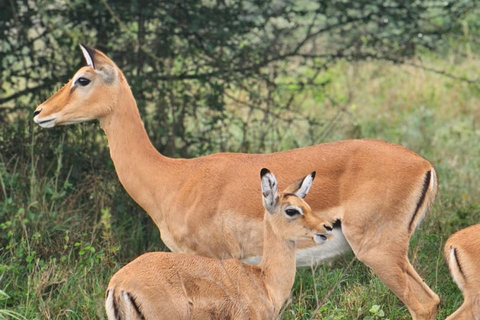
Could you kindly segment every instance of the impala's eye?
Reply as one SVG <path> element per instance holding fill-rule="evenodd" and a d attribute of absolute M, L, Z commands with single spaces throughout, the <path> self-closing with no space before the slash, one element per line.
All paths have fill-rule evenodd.
<path fill-rule="evenodd" d="M 81 77 L 77 79 L 76 83 L 80 85 L 81 86 L 87 86 L 91 81 L 89 79 L 82 77 Z"/>
<path fill-rule="evenodd" d="M 285 210 L 285 212 L 288 216 L 292 217 L 300 214 L 300 212 L 296 209 L 289 209 Z"/>

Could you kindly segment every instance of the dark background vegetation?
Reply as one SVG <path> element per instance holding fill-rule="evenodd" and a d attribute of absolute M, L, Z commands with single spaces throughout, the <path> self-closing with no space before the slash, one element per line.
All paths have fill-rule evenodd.
<path fill-rule="evenodd" d="M 329 81 L 321 78 L 321 73 L 338 60 L 382 59 L 398 62 L 412 56 L 419 50 L 445 49 L 445 38 L 450 34 L 461 33 L 463 17 L 477 5 L 474 1 L 287 1 L 110 1 L 21 1 L 7 0 L 0 16 L 1 78 L 0 104 L 28 114 L 40 102 L 71 77 L 84 61 L 78 50 L 79 43 L 93 46 L 107 53 L 125 73 L 136 98 L 150 136 L 159 151 L 167 155 L 189 157 L 220 150 L 265 151 L 265 132 L 255 133 L 244 123 L 240 123 L 224 110 L 232 90 L 245 90 L 247 107 L 264 111 L 266 119 L 259 120 L 265 124 L 277 116 L 281 122 L 293 122 L 294 118 L 281 115 L 281 111 L 291 108 L 293 96 L 310 87 L 324 85 Z M 218 136 L 223 126 L 238 126 L 243 135 L 241 143 L 228 145 L 229 135 Z M 190 120 L 202 125 L 202 133 L 188 125 Z"/>
<path fill-rule="evenodd" d="M 370 131 L 351 111 L 358 108 L 367 114 L 376 115 L 367 105 L 353 105 L 350 94 L 337 94 L 335 77 L 351 65 L 357 66 L 361 63 L 408 65 L 450 81 L 449 86 L 464 85 L 465 96 L 478 96 L 478 73 L 459 73 L 451 66 L 478 56 L 480 27 L 478 1 L 386 1 L 364 0 L 188 1 L 90 1 L 86 0 L 56 1 L 0 0 L 0 317 L 14 317 L 13 311 L 28 318 L 96 318 L 104 316 L 100 302 L 103 289 L 114 270 L 145 251 L 162 249 L 158 233 L 146 214 L 135 205 L 119 184 L 109 157 L 106 141 L 96 123 L 43 130 L 33 125 L 32 116 L 34 108 L 68 80 L 85 63 L 79 48 L 80 43 L 102 50 L 123 70 L 134 93 L 147 131 L 157 149 L 166 156 L 189 158 L 222 151 L 270 152 L 333 140 L 340 123 L 348 128 L 342 138 L 383 137 L 398 143 L 397 136 Z M 456 220 L 433 226 L 433 234 L 456 223 L 467 225 L 474 220 L 462 219 L 479 209 L 475 203 L 458 209 Z M 420 144 L 415 137 L 403 143 L 428 156 L 436 141 Z M 478 121 L 477 117 L 470 130 L 478 141 Z M 427 123 L 434 118 L 427 108 L 421 111 Z M 310 296 L 304 304 L 318 306 L 318 299 Z M 68 301 L 73 291 L 82 297 L 76 302 Z M 305 105 L 305 96 L 320 106 Z M 470 199 L 469 192 L 460 190 L 460 197 Z M 432 65 L 423 64 L 425 58 L 438 61 Z M 435 130 L 420 124 L 420 130 Z"/>

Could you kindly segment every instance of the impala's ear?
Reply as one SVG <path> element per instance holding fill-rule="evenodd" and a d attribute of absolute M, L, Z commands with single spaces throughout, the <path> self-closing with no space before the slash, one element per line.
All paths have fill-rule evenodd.
<path fill-rule="evenodd" d="M 82 51 L 88 66 L 91 66 L 94 70 L 95 68 L 94 61 L 93 59 L 95 55 L 95 49 L 84 46 L 81 44 L 80 43 L 80 47 Z"/>
<path fill-rule="evenodd" d="M 305 198 L 308 193 L 309 192 L 314 179 L 316 174 L 316 172 L 314 171 L 302 179 L 298 180 L 289 186 L 284 192 L 285 193 L 292 193 L 301 198 Z"/>
<path fill-rule="evenodd" d="M 263 198 L 263 206 L 268 212 L 273 213 L 276 206 L 278 202 L 278 184 L 276 179 L 274 175 L 267 169 L 263 168 L 260 173 L 261 179 L 261 186 Z"/>
<path fill-rule="evenodd" d="M 118 74 L 115 63 L 111 60 L 104 54 L 96 49 L 84 46 L 80 44 L 80 47 L 86 60 L 88 66 L 92 67 L 96 73 L 100 74 L 103 76 L 105 83 L 110 84 L 114 82 L 117 78 Z"/>

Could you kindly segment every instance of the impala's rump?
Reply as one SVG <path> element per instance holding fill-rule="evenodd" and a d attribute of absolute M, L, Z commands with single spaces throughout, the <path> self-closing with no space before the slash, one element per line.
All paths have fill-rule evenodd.
<path fill-rule="evenodd" d="M 122 291 L 118 297 L 123 300 L 120 305 L 124 307 L 125 310 L 119 310 L 119 302 L 116 301 L 115 289 L 111 289 L 106 291 L 106 307 L 107 313 L 112 315 L 114 319 L 132 319 L 145 320 L 145 318 L 141 311 L 139 306 L 134 297 L 128 292 Z"/>
<path fill-rule="evenodd" d="M 247 310 L 252 301 L 265 299 L 266 291 L 264 286 L 258 279 L 259 271 L 240 264 L 237 260 L 212 261 L 208 258 L 196 257 L 181 253 L 149 253 L 132 262 L 118 272 L 110 281 L 106 302 L 107 314 L 109 309 L 118 310 L 115 314 L 134 314 L 140 319 L 225 319 L 229 318 L 248 319 L 253 310 Z M 135 292 L 137 298 L 132 300 L 130 292 Z M 115 296 L 123 301 L 115 304 Z M 142 310 L 142 305 L 148 306 L 147 310 Z M 148 283 L 155 286 L 149 290 Z M 141 275 L 137 282 L 133 278 Z M 241 283 L 242 279 L 247 279 L 247 283 Z M 257 319 L 262 319 L 262 315 L 258 315 Z M 121 316 L 115 319 L 126 319 Z M 264 305 L 269 303 L 265 300 Z M 137 304 L 136 299 L 141 302 Z"/>
<path fill-rule="evenodd" d="M 462 292 L 464 299 L 463 304 L 452 314 L 446 320 L 480 320 L 480 227 L 480 223 L 458 231 L 448 238 L 445 244 L 444 253 L 446 262 L 452 277 Z"/>

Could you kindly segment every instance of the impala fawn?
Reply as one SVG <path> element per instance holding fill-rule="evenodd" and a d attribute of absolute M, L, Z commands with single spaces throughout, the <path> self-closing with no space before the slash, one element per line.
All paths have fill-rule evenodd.
<path fill-rule="evenodd" d="M 273 319 L 278 315 L 283 304 L 288 297 L 293 284 L 296 270 L 295 249 L 297 239 L 313 240 L 318 244 L 325 242 L 332 227 L 327 222 L 316 217 L 309 206 L 303 199 L 307 195 L 315 176 L 315 171 L 298 181 L 279 194 L 275 176 L 266 169 L 261 170 L 261 186 L 265 211 L 264 218 L 264 238 L 263 257 L 259 266 L 251 266 L 234 259 L 221 260 L 188 254 L 160 252 L 144 254 L 125 266 L 113 276 L 107 289 L 106 308 L 109 319 Z"/>
<path fill-rule="evenodd" d="M 409 262 L 407 254 L 411 236 L 435 199 L 437 184 L 436 171 L 428 161 L 402 146 L 371 139 L 334 142 L 270 154 L 221 153 L 192 159 L 174 159 L 163 156 L 153 147 L 143 126 L 135 100 L 123 73 L 104 53 L 91 48 L 81 47 L 88 65 L 79 69 L 67 84 L 49 99 L 36 108 L 34 121 L 43 127 L 72 124 L 97 118 L 107 136 L 111 156 L 120 181 L 128 193 L 150 216 L 159 229 L 163 241 L 173 252 L 184 252 L 222 259 L 235 258 L 251 263 L 259 263 L 262 254 L 263 212 L 259 199 L 259 192 L 250 186 L 255 185 L 260 168 L 267 167 L 274 171 L 281 182 L 289 183 L 309 172 L 316 171 L 324 182 L 312 188 L 309 201 L 313 211 L 319 217 L 330 222 L 339 221 L 325 245 L 319 246 L 310 241 L 298 240 L 297 266 L 307 267 L 327 260 L 353 250 L 357 258 L 368 266 L 407 306 L 414 319 L 434 319 L 440 299 L 424 282 Z"/>
<path fill-rule="evenodd" d="M 454 234 L 447 240 L 444 251 L 447 264 L 453 278 L 462 292 L 464 297 L 464 304 L 445 320 L 480 320 L 480 224 L 478 224 L 459 231 Z"/>

